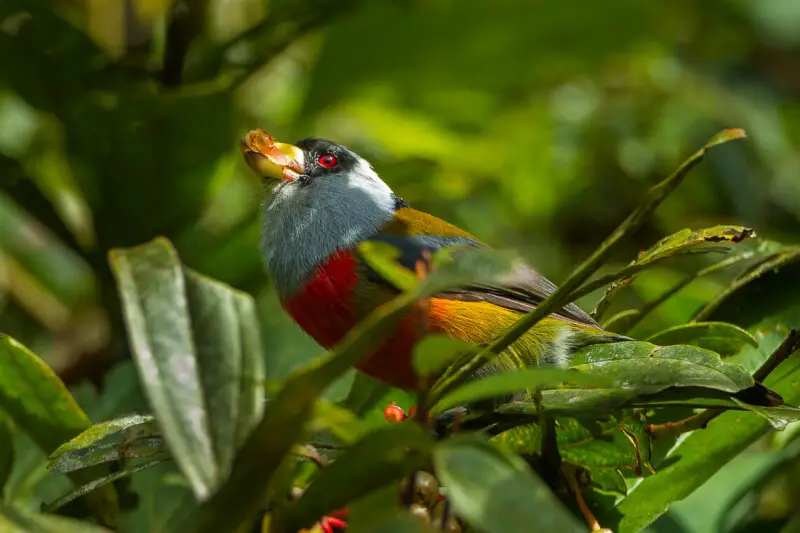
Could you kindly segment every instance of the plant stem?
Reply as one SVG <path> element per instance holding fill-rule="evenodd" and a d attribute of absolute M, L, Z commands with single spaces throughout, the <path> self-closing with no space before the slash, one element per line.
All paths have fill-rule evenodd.
<path fill-rule="evenodd" d="M 772 353 L 753 375 L 754 380 L 758 382 L 762 381 L 782 363 L 787 358 L 800 348 L 800 331 L 792 329 L 784 340 Z"/>

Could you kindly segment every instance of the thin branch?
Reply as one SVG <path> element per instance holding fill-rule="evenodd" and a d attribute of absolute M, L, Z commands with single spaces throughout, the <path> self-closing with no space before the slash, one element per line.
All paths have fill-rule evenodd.
<path fill-rule="evenodd" d="M 792 330 L 778 347 L 759 368 L 753 375 L 754 381 L 761 382 L 771 373 L 785 360 L 800 348 L 800 331 L 796 330 Z"/>
<path fill-rule="evenodd" d="M 721 414 L 727 411 L 727 409 L 706 409 L 706 410 L 678 421 L 649 425 L 647 429 L 652 438 L 659 438 L 678 435 L 706 427 L 709 422 Z M 783 341 L 771 354 L 768 358 L 753 374 L 753 379 L 757 382 L 761 382 L 785 360 L 800 348 L 800 331 L 792 330 Z"/>
<path fill-rule="evenodd" d="M 726 411 L 723 409 L 708 409 L 701 412 L 683 419 L 673 422 L 666 422 L 662 424 L 651 424 L 647 426 L 647 431 L 653 439 L 680 435 L 692 431 L 705 428 L 709 422 Z"/>

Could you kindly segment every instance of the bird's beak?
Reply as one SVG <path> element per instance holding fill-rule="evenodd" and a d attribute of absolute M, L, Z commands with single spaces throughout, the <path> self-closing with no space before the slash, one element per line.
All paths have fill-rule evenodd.
<path fill-rule="evenodd" d="M 271 179 L 292 182 L 296 181 L 303 172 L 304 156 L 302 149 L 290 144 L 275 142 L 274 138 L 260 128 L 249 132 L 241 142 L 241 150 L 246 162 L 260 176 Z"/>

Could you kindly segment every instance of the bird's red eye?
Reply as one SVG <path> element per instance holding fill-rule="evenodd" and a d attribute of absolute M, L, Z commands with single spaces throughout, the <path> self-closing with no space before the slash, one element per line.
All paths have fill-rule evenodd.
<path fill-rule="evenodd" d="M 333 155 L 329 154 L 324 154 L 317 159 L 320 165 L 326 168 L 332 168 L 337 166 L 338 162 L 337 158 Z"/>

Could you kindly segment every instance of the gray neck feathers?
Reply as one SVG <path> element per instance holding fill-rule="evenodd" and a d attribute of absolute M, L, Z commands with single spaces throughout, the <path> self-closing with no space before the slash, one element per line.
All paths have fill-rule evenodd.
<path fill-rule="evenodd" d="M 261 249 L 265 266 L 280 297 L 287 298 L 296 293 L 318 266 L 337 250 L 346 250 L 375 235 L 383 225 L 391 219 L 394 211 L 394 199 L 391 189 L 382 181 L 365 161 L 360 161 L 352 171 L 313 178 L 308 184 L 282 182 L 274 190 L 271 198 L 264 202 L 262 210 L 262 230 Z"/>

